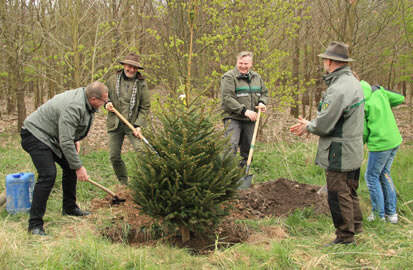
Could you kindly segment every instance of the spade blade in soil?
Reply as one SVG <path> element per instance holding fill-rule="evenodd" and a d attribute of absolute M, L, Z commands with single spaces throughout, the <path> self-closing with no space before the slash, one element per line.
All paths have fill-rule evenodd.
<path fill-rule="evenodd" d="M 242 184 L 237 188 L 240 190 L 244 189 L 248 189 L 251 186 L 253 175 L 247 175 L 243 177 L 238 181 Z"/>
<path fill-rule="evenodd" d="M 114 205 L 122 203 L 126 201 L 126 199 L 120 198 L 118 196 L 114 196 L 114 198 L 112 200 L 112 204 Z"/>

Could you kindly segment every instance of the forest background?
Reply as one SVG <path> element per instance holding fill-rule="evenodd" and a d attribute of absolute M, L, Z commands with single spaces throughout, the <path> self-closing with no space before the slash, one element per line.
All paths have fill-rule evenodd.
<path fill-rule="evenodd" d="M 31 98 L 36 108 L 59 92 L 86 85 L 95 80 L 104 81 L 121 67 L 118 62 L 129 52 L 138 53 L 145 68 L 143 73 L 153 94 L 176 96 L 187 92 L 190 98 L 200 94 L 215 99 L 220 97 L 219 81 L 222 74 L 235 66 L 237 52 L 247 50 L 254 52 L 254 69 L 263 77 L 270 94 L 269 114 L 290 110 L 290 115 L 310 117 L 315 115 L 314 109 L 325 86 L 321 80 L 322 66 L 317 54 L 324 52 L 327 45 L 334 40 L 349 44 L 350 56 L 357 61 L 350 66 L 365 80 L 404 94 L 410 102 L 413 85 L 413 0 L 337 0 L 333 1 L 311 0 L 185 0 L 52 0 L 0 0 L 0 99 L 1 105 L 0 118 L 4 115 L 17 114 L 17 132 L 28 113 L 25 97 Z M 411 128 L 413 116 L 411 105 L 405 119 Z"/>
<path fill-rule="evenodd" d="M 309 209 L 297 211 L 288 216 L 239 222 L 252 232 L 248 242 L 221 251 L 217 244 L 226 239 L 217 239 L 214 251 L 205 256 L 193 256 L 189 251 L 164 245 L 135 247 L 101 238 L 108 229 L 116 229 L 113 220 L 122 218 L 119 214 L 122 207 L 96 210 L 93 219 L 79 219 L 61 216 L 61 181 L 57 182 L 48 204 L 45 230 L 53 236 L 45 240 L 34 239 L 26 233 L 27 215 L 10 215 L 3 209 L 0 213 L 0 269 L 380 269 L 409 269 L 413 263 L 412 180 L 413 110 L 412 106 L 413 74 L 413 0 L 121 0 L 0 0 L 0 189 L 4 191 L 4 179 L 7 174 L 35 170 L 29 156 L 21 148 L 17 132 L 26 116 L 56 94 L 100 80 L 104 82 L 121 67 L 118 62 L 129 52 L 138 53 L 145 68 L 143 73 L 152 95 L 152 111 L 159 109 L 157 100 L 167 96 L 173 98 L 185 93 L 190 101 L 199 94 L 214 101 L 220 101 L 220 77 L 235 66 L 237 52 L 248 50 L 254 53 L 254 69 L 263 77 L 270 94 L 268 110 L 263 119 L 252 169 L 256 183 L 282 178 L 318 185 L 325 185 L 324 173 L 313 164 L 316 150 L 316 135 L 307 139 L 295 138 L 287 131 L 299 114 L 312 119 L 322 92 L 326 87 L 322 80 L 322 64 L 317 54 L 324 52 L 331 40 L 342 41 L 349 45 L 351 57 L 356 60 L 350 67 L 364 80 L 404 94 L 407 102 L 394 110 L 404 141 L 393 166 L 392 174 L 398 193 L 399 225 L 376 222 L 365 222 L 365 232 L 359 236 L 355 247 L 322 248 L 323 244 L 333 239 L 334 229 L 330 216 L 315 214 Z M 82 141 L 82 158 L 92 178 L 112 189 L 118 185 L 109 162 L 104 110 L 100 110 L 88 137 Z M 78 187 L 79 201 L 83 209 L 90 209 L 92 200 L 105 196 L 104 192 L 82 182 Z M 364 215 L 368 215 L 371 207 L 367 188 L 362 175 L 359 192 Z M 127 223 L 121 222 L 125 240 L 132 229 Z M 129 166 L 133 163 L 130 151 L 126 156 Z M 367 152 L 362 167 L 364 173 Z"/>

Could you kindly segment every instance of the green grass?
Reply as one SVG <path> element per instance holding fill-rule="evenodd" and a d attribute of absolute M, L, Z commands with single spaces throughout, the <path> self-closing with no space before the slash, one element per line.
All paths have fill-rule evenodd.
<path fill-rule="evenodd" d="M 298 181 L 302 183 L 316 184 L 321 185 L 324 183 L 324 174 L 322 169 L 314 164 L 314 160 L 316 152 L 316 144 L 312 142 L 307 144 L 299 142 L 292 144 L 281 142 L 263 145 L 259 143 L 254 153 L 254 157 L 252 162 L 251 169 L 252 173 L 255 174 L 254 179 L 255 182 L 262 182 L 270 180 L 268 179 L 274 180 L 280 178 L 285 178 Z"/>
<path fill-rule="evenodd" d="M 60 172 L 48 203 L 45 219 L 47 232 L 52 236 L 41 238 L 26 234 L 28 214 L 9 215 L 3 206 L 0 210 L 0 269 L 409 269 L 413 263 L 413 219 L 412 215 L 413 199 L 413 148 L 401 146 L 392 168 L 392 176 L 398 191 L 398 210 L 402 221 L 395 225 L 380 221 L 364 222 L 364 232 L 356 237 L 358 244 L 354 246 L 336 246 L 327 248 L 322 245 L 334 239 L 334 229 L 330 216 L 317 215 L 310 209 L 296 211 L 287 217 L 240 221 L 253 233 L 249 241 L 224 249 L 217 248 L 208 255 L 194 255 L 188 250 L 175 248 L 162 244 L 152 247 L 133 247 L 120 243 L 113 243 L 99 235 L 99 227 L 110 225 L 110 209 L 98 212 L 99 219 L 66 217 L 61 216 L 61 189 Z M 281 178 L 293 179 L 303 183 L 323 185 L 325 181 L 324 172 L 314 164 L 316 144 L 297 142 L 292 144 L 282 143 L 274 144 L 257 144 L 251 171 L 255 174 L 254 181 L 259 182 Z M 6 175 L 19 172 L 35 172 L 29 156 L 20 148 L 18 135 L 0 134 L 0 140 L 5 141 L 0 148 L 0 191 L 4 190 Z M 92 178 L 110 188 L 118 184 L 113 174 L 107 152 L 102 150 L 82 156 L 82 160 Z M 85 182 L 78 182 L 78 201 L 82 208 L 88 208 L 91 199 L 106 196 L 104 192 Z M 363 213 L 367 216 L 371 208 L 366 184 L 362 175 L 359 191 Z M 267 233 L 270 228 L 276 228 L 285 233 L 279 237 Z M 126 155 L 127 164 L 132 162 L 132 153 Z M 366 161 L 361 169 L 364 174 Z"/>

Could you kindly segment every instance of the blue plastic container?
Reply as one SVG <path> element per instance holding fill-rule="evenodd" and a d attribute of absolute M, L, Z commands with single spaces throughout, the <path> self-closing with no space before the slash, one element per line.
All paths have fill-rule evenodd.
<path fill-rule="evenodd" d="M 34 173 L 17 173 L 15 174 L 11 174 L 6 176 L 6 197 L 7 199 L 6 210 L 10 213 L 14 214 L 20 212 L 29 212 L 31 205 L 34 186 Z"/>

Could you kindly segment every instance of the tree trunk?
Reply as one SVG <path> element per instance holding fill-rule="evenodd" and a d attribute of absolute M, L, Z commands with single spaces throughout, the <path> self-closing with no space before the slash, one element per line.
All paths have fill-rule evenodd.
<path fill-rule="evenodd" d="M 303 67 L 304 73 L 304 80 L 305 84 L 310 82 L 311 70 L 311 61 L 312 57 L 309 57 L 308 52 L 308 45 L 305 45 L 304 50 L 304 59 L 303 63 L 304 63 Z M 311 104 L 310 103 L 311 89 L 311 85 L 308 85 L 310 86 L 306 87 L 304 92 L 302 95 L 302 114 L 305 119 L 306 117 L 306 106 Z M 310 116 L 311 118 L 311 113 Z"/>
<path fill-rule="evenodd" d="M 300 53 L 300 45 L 299 28 L 297 31 L 297 35 L 295 38 L 294 43 L 293 64 L 293 70 L 292 77 L 294 82 L 294 86 L 293 95 L 294 103 L 291 107 L 290 111 L 290 115 L 292 115 L 297 118 L 298 118 L 299 112 L 299 97 L 298 93 L 299 89 L 299 75 Z M 297 16 L 300 16 L 301 12 L 301 10 L 297 10 L 299 11 L 296 11 Z"/>
<path fill-rule="evenodd" d="M 16 89 L 15 85 L 17 84 L 16 79 L 15 70 L 12 68 L 15 66 L 13 62 L 14 62 L 13 58 L 9 57 L 8 61 L 9 73 L 8 71 L 7 82 L 7 86 L 6 84 L 7 90 L 6 89 L 7 95 L 7 106 L 6 104 L 7 110 L 7 114 L 11 114 L 15 112 L 16 112 L 16 95 L 15 89 Z"/>
<path fill-rule="evenodd" d="M 323 89 L 322 86 L 323 81 L 320 77 L 320 79 L 317 79 L 315 95 L 315 102 L 317 103 L 314 103 L 318 106 L 319 101 L 320 102 Z"/>
<path fill-rule="evenodd" d="M 15 92 L 16 92 L 17 107 L 18 117 L 17 128 L 17 132 L 19 133 L 21 128 L 26 117 L 25 92 L 24 85 L 21 85 L 17 84 L 17 82 L 22 82 L 24 81 L 23 76 L 23 72 L 22 74 L 23 67 L 19 65 L 16 65 L 16 84 Z"/>
<path fill-rule="evenodd" d="M 406 98 L 407 94 L 407 86 L 406 81 L 403 81 L 402 84 L 401 89 L 402 87 L 402 92 L 403 96 L 405 96 Z"/>
<path fill-rule="evenodd" d="M 26 117 L 26 107 L 24 97 L 25 97 L 25 93 L 24 88 L 22 89 L 17 91 L 17 101 L 18 115 L 17 132 L 20 132 L 20 128 L 21 128 Z"/>
<path fill-rule="evenodd" d="M 311 62 L 308 56 L 308 46 L 305 46 L 304 51 L 304 64 L 305 62 L 304 66 L 305 72 L 304 71 L 305 76 L 304 80 L 306 83 L 310 81 L 311 63 Z M 311 87 L 307 87 L 305 91 L 302 96 L 302 100 L 303 110 L 305 110 L 305 105 L 309 105 L 310 102 L 309 97 L 309 88 Z"/>
<path fill-rule="evenodd" d="M 79 15 L 78 13 L 80 8 L 80 1 L 76 1 L 76 7 L 74 7 L 74 15 L 75 13 L 74 20 L 72 26 L 72 39 L 73 45 L 72 43 L 73 57 L 73 79 L 72 88 L 75 88 L 80 87 L 81 83 L 80 72 L 81 68 L 80 63 L 79 40 L 79 25 L 78 23 L 79 19 Z"/>
<path fill-rule="evenodd" d="M 180 226 L 181 235 L 181 239 L 182 243 L 185 243 L 189 241 L 190 239 L 190 232 L 188 228 L 182 226 L 181 228 Z"/>

